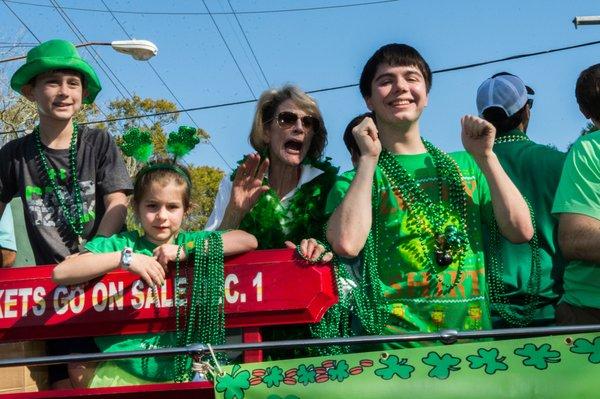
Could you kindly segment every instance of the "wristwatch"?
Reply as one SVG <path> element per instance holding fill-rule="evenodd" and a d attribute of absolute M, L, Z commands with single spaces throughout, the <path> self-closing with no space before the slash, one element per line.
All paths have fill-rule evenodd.
<path fill-rule="evenodd" d="M 120 262 L 120 266 L 123 270 L 127 270 L 130 266 L 132 262 L 133 254 L 133 249 L 129 247 L 126 247 L 122 250 L 121 255 Z"/>

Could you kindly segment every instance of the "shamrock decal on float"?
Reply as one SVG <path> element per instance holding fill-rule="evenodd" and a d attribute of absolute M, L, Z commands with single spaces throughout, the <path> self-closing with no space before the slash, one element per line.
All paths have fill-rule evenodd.
<path fill-rule="evenodd" d="M 265 374 L 262 379 L 263 383 L 265 383 L 268 388 L 274 387 L 278 387 L 284 380 L 284 375 L 283 370 L 278 366 L 275 366 L 266 368 Z"/>
<path fill-rule="evenodd" d="M 314 365 L 311 364 L 307 366 L 303 364 L 298 366 L 297 373 L 297 377 L 298 383 L 302 384 L 305 386 L 311 383 L 316 383 L 316 371 Z"/>
<path fill-rule="evenodd" d="M 224 399 L 244 399 L 244 391 L 250 387 L 250 372 L 246 370 L 240 371 L 241 366 L 235 364 L 230 374 L 227 373 L 221 376 L 217 376 L 215 388 L 217 392 L 224 393 Z"/>
<path fill-rule="evenodd" d="M 491 375 L 498 371 L 504 371 L 508 370 L 508 365 L 504 362 L 506 358 L 505 356 L 499 357 L 499 353 L 498 349 L 494 348 L 488 350 L 483 348 L 477 350 L 478 355 L 470 355 L 466 357 L 466 360 L 470 362 L 469 368 L 474 369 L 478 369 L 484 367 L 485 373 Z"/>
<path fill-rule="evenodd" d="M 579 338 L 574 341 L 572 346 L 570 349 L 571 352 L 579 354 L 589 354 L 588 359 L 590 363 L 596 364 L 600 363 L 600 337 L 596 337 L 593 342 L 590 341 L 584 338 Z"/>
<path fill-rule="evenodd" d="M 342 360 L 335 362 L 334 367 L 327 369 L 327 373 L 331 381 L 336 381 L 341 382 L 350 376 L 349 370 L 349 366 L 345 360 Z"/>
<path fill-rule="evenodd" d="M 526 366 L 533 366 L 539 370 L 543 370 L 547 368 L 549 363 L 556 363 L 560 362 L 560 352 L 551 349 L 551 345 L 547 344 L 542 344 L 539 348 L 534 344 L 529 343 L 520 348 L 515 349 L 514 353 L 519 356 L 524 357 L 523 364 Z"/>
<path fill-rule="evenodd" d="M 460 370 L 460 367 L 456 367 L 462 360 L 447 353 L 441 357 L 438 353 L 434 352 L 430 352 L 426 357 L 422 358 L 422 362 L 432 367 L 428 374 L 428 376 L 432 378 L 445 379 L 449 377 L 451 371 L 456 371 Z"/>
<path fill-rule="evenodd" d="M 379 363 L 380 363 L 386 367 L 374 370 L 374 374 L 385 380 L 390 380 L 396 375 L 402 379 L 406 379 L 410 378 L 412 373 L 416 369 L 411 365 L 407 363 L 407 358 L 400 359 L 395 355 L 388 355 L 390 356 L 383 357 L 379 359 Z"/>

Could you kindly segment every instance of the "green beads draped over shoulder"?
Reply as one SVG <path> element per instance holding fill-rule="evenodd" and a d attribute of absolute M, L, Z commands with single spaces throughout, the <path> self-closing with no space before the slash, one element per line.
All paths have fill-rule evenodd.
<path fill-rule="evenodd" d="M 259 249 L 283 248 L 286 240 L 298 243 L 305 238 L 322 238 L 324 225 L 326 221 L 325 206 L 329 189 L 334 185 L 339 168 L 332 166 L 328 158 L 322 161 L 310 161 L 310 165 L 323 171 L 320 175 L 298 188 L 286 207 L 281 202 L 274 190 L 270 189 L 261 196 L 255 205 L 242 221 L 239 228 L 255 235 L 259 242 Z"/>

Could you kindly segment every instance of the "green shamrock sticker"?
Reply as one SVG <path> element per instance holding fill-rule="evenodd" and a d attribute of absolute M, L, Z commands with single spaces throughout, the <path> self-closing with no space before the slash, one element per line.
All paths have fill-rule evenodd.
<path fill-rule="evenodd" d="M 250 387 L 250 372 L 246 370 L 242 371 L 239 371 L 241 367 L 237 364 L 232 367 L 231 374 L 226 374 L 216 377 L 216 391 L 224 394 L 225 399 L 244 399 L 244 391 Z"/>
<path fill-rule="evenodd" d="M 269 388 L 274 387 L 278 387 L 284 379 L 283 369 L 277 366 L 267 368 L 263 377 L 263 381 L 267 386 Z"/>
<path fill-rule="evenodd" d="M 312 364 L 306 366 L 302 364 L 298 366 L 297 373 L 297 378 L 298 382 L 306 386 L 311 383 L 316 383 L 316 370 Z"/>
<path fill-rule="evenodd" d="M 519 356 L 524 357 L 523 364 L 526 366 L 532 366 L 539 370 L 543 370 L 547 368 L 549 363 L 556 363 L 560 362 L 560 352 L 551 349 L 551 344 L 542 344 L 539 348 L 534 344 L 528 343 L 521 348 L 515 349 L 514 353 Z"/>
<path fill-rule="evenodd" d="M 506 357 L 499 357 L 499 353 L 498 349 L 494 348 L 488 350 L 481 348 L 477 350 L 478 355 L 471 355 L 467 356 L 466 360 L 470 362 L 469 368 L 474 369 L 478 369 L 484 367 L 485 373 L 491 375 L 498 371 L 506 371 L 508 367 L 505 362 Z"/>
<path fill-rule="evenodd" d="M 570 349 L 571 352 L 579 354 L 589 354 L 588 361 L 594 364 L 600 363 L 600 337 L 596 337 L 592 342 L 584 338 L 579 338 L 574 341 L 573 345 Z"/>
<path fill-rule="evenodd" d="M 349 366 L 345 360 L 341 360 L 335 363 L 334 367 L 327 369 L 327 373 L 331 381 L 336 381 L 341 382 L 350 376 L 349 371 Z"/>
<path fill-rule="evenodd" d="M 376 369 L 374 373 L 381 378 L 385 380 L 390 380 L 396 375 L 402 379 L 407 379 L 411 377 L 411 373 L 416 369 L 411 365 L 407 363 L 407 358 L 400 359 L 395 355 L 391 355 L 379 359 L 379 363 L 380 363 L 386 367 Z"/>
<path fill-rule="evenodd" d="M 441 357 L 438 353 L 434 352 L 430 352 L 427 356 L 422 359 L 422 363 L 432 366 L 432 368 L 427 375 L 432 378 L 445 379 L 449 377 L 451 371 L 456 371 L 460 370 L 460 367 L 456 367 L 462 360 L 453 356 L 447 353 Z"/>

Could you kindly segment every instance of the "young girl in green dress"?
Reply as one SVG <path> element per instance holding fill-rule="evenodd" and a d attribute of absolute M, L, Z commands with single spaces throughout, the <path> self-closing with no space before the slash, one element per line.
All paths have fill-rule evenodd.
<path fill-rule="evenodd" d="M 88 281 L 120 268 L 136 274 L 150 287 L 164 285 L 166 276 L 169 272 L 167 266 L 169 262 L 184 261 L 193 255 L 195 243 L 202 243 L 204 253 L 208 251 L 208 246 L 213 245 L 215 232 L 190 232 L 181 230 L 182 221 L 190 207 L 191 184 L 189 174 L 182 166 L 169 162 L 156 162 L 147 165 L 136 175 L 133 198 L 134 210 L 144 232 L 142 236 L 136 231 L 130 231 L 106 237 L 98 236 L 87 242 L 84 253 L 66 260 L 57 265 L 53 272 L 54 282 L 61 284 L 76 284 Z M 69 364 L 70 379 L 75 387 L 89 387 L 127 385 L 154 382 L 172 381 L 176 376 L 172 358 L 148 358 L 105 362 L 95 366 L 88 364 Z M 176 333 L 136 335 L 127 337 L 104 337 L 96 338 L 97 345 L 105 352 L 177 346 Z M 217 234 L 222 238 L 223 256 L 234 255 L 257 248 L 257 242 L 254 236 L 241 230 L 233 230 Z"/>

